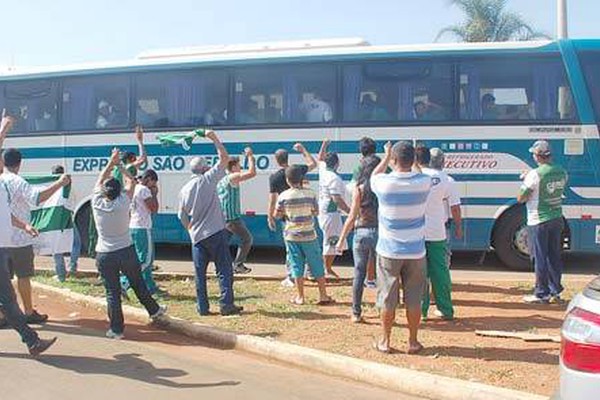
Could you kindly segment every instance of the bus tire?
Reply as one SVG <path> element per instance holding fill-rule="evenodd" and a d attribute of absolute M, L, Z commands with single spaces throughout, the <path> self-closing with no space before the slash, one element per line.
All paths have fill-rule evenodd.
<path fill-rule="evenodd" d="M 91 257 L 95 256 L 94 246 L 95 248 L 95 241 L 92 239 L 93 235 L 89 235 L 91 231 L 95 232 L 95 226 L 91 211 L 91 207 L 90 203 L 85 203 L 77 212 L 75 218 L 75 225 L 79 232 L 81 240 L 81 255 L 84 256 Z"/>
<path fill-rule="evenodd" d="M 518 242 L 517 235 L 521 234 L 521 229 L 526 229 L 525 212 L 523 205 L 516 205 L 507 210 L 497 221 L 494 231 L 493 240 L 494 248 L 498 257 L 508 269 L 519 271 L 531 271 L 533 270 L 528 253 L 523 252 L 523 244 Z"/>

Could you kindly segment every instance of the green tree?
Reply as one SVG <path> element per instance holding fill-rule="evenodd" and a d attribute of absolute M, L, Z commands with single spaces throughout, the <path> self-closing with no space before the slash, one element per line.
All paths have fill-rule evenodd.
<path fill-rule="evenodd" d="M 445 35 L 451 35 L 460 40 L 466 42 L 494 42 L 515 40 L 520 41 L 525 40 L 546 39 L 551 38 L 546 34 L 536 30 L 532 27 L 518 14 L 507 10 L 507 6 L 508 0 L 450 0 L 451 4 L 459 8 L 465 15 L 465 20 L 463 23 L 446 27 L 439 32 L 436 41 Z"/>

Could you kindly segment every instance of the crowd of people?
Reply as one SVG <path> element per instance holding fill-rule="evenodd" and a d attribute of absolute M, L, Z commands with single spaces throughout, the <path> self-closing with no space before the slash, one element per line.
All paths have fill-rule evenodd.
<path fill-rule="evenodd" d="M 281 283 L 297 291 L 289 301 L 298 307 L 306 304 L 305 281 L 315 280 L 319 291 L 318 305 L 328 305 L 336 302 L 327 292 L 326 276 L 338 277 L 333 268 L 334 259 L 348 249 L 348 237 L 353 236 L 352 249 L 354 264 L 351 322 L 364 323 L 362 308 L 364 287 L 377 287 L 377 305 L 380 311 L 382 335 L 374 344 L 376 351 L 391 352 L 391 334 L 401 297 L 406 309 L 409 334 L 408 354 L 415 354 L 424 349 L 417 337 L 421 320 L 429 318 L 430 296 L 435 298 L 435 315 L 445 320 L 455 319 L 450 272 L 449 236 L 452 230 L 456 238 L 462 238 L 462 219 L 460 201 L 455 181 L 444 171 L 444 151 L 403 141 L 385 144 L 382 159 L 376 154 L 377 146 L 373 139 L 366 137 L 359 141 L 361 157 L 353 172 L 352 199 L 348 204 L 345 199 L 347 188 L 338 172 L 341 156 L 329 150 L 330 141 L 324 140 L 316 158 L 299 142 L 292 148 L 303 156 L 304 164 L 290 164 L 288 150 L 279 148 L 273 155 L 279 167 L 269 178 L 267 226 L 275 232 L 281 223 L 286 252 L 286 279 Z M 159 305 L 152 295 L 161 293 L 152 276 L 154 248 L 152 237 L 152 215 L 158 211 L 158 174 L 149 168 L 138 176 L 139 168 L 147 161 L 142 130 L 139 126 L 135 133 L 140 155 L 114 149 L 107 164 L 98 177 L 92 194 L 91 207 L 98 236 L 96 247 L 96 264 L 106 290 L 110 327 L 105 336 L 120 340 L 125 332 L 121 302 L 131 288 L 153 321 L 160 321 L 166 314 L 166 307 Z M 207 286 L 207 268 L 210 261 L 214 263 L 220 287 L 219 313 L 224 316 L 240 314 L 244 309 L 235 302 L 233 275 L 249 273 L 251 269 L 245 264 L 253 242 L 252 234 L 242 219 L 240 186 L 257 175 L 254 153 L 249 146 L 244 152 L 245 161 L 231 156 L 215 132 L 208 129 L 204 136 L 214 144 L 219 159 L 212 164 L 203 156 L 192 157 L 190 164 L 192 178 L 182 187 L 179 198 L 178 217 L 191 239 L 198 313 L 203 316 L 211 314 Z M 52 169 L 62 177 L 42 191 L 36 191 L 18 174 L 22 156 L 16 148 L 3 151 L 4 172 L 0 181 L 0 218 L 14 229 L 0 232 L 0 297 L 5 323 L 18 331 L 32 354 L 37 355 L 47 349 L 56 339 L 42 340 L 27 324 L 44 323 L 49 316 L 40 314 L 33 308 L 30 279 L 33 274 L 32 238 L 38 234 L 30 224 L 30 210 L 71 181 L 61 168 Z M 527 204 L 532 259 L 536 270 L 536 292 L 523 300 L 538 303 L 560 301 L 561 285 L 560 242 L 562 227 L 561 199 L 567 183 L 566 171 L 553 163 L 549 143 L 538 140 L 530 150 L 540 167 L 523 175 L 523 185 L 517 200 Z M 55 255 L 58 279 L 64 280 L 67 274 L 63 255 Z M 310 188 L 307 173 L 317 169 L 319 180 L 318 194 Z M 5 115 L 0 128 L 0 145 L 14 121 Z M 14 272 L 25 312 L 19 308 L 11 281 Z M 238 238 L 239 245 L 234 258 L 230 248 L 231 238 Z M 75 273 L 77 252 L 71 254 L 71 272 Z"/>

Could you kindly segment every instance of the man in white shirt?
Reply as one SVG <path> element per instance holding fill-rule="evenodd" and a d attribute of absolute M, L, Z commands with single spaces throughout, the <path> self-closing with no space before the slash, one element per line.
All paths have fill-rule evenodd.
<path fill-rule="evenodd" d="M 451 296 L 451 279 L 447 260 L 447 244 L 446 223 L 448 219 L 445 204 L 449 205 L 454 220 L 455 234 L 457 238 L 462 236 L 461 224 L 460 203 L 453 194 L 451 178 L 444 172 L 430 167 L 431 154 L 429 148 L 420 145 L 416 149 L 416 161 L 423 174 L 429 176 L 433 183 L 426 207 L 425 226 L 426 251 L 427 255 L 427 275 L 432 285 L 437 307 L 443 319 L 450 320 L 454 319 L 454 311 Z M 424 292 L 424 299 L 422 305 L 422 315 L 425 320 L 428 316 L 428 312 L 430 303 L 429 290 Z"/>
<path fill-rule="evenodd" d="M 333 115 L 331 106 L 326 102 L 315 92 L 310 99 L 300 104 L 299 108 L 301 112 L 305 117 L 305 121 L 311 123 L 327 123 L 332 121 Z"/>
<path fill-rule="evenodd" d="M 23 222 L 11 214 L 9 202 L 9 194 L 5 183 L 0 176 L 0 225 L 5 229 L 0 229 L 0 304 L 4 312 L 5 317 L 2 317 L 1 325 L 8 325 L 17 331 L 21 337 L 22 341 L 26 344 L 31 355 L 36 356 L 47 350 L 56 341 L 56 337 L 50 340 L 40 339 L 36 332 L 27 325 L 27 316 L 23 313 L 19 307 L 14 289 L 11 282 L 11 273 L 9 267 L 9 247 L 11 244 L 11 231 L 10 226 L 23 230 L 27 234 L 33 236 L 37 236 L 37 231 L 30 225 Z M 11 117 L 6 117 L 3 112 L 2 120 L 0 124 L 0 150 L 4 140 L 14 121 Z"/>
<path fill-rule="evenodd" d="M 349 207 L 344 199 L 346 188 L 342 179 L 336 172 L 339 166 L 339 158 L 337 153 L 327 151 L 329 140 L 325 140 L 322 145 L 318 157 L 319 183 L 319 207 L 318 222 L 323 234 L 323 254 L 324 262 L 327 274 L 337 278 L 339 276 L 333 271 L 332 266 L 337 253 L 336 245 L 342 232 L 343 224 L 341 211 L 345 213 L 349 213 Z M 343 251 L 347 249 L 347 242 L 339 250 Z"/>
<path fill-rule="evenodd" d="M 152 236 L 152 214 L 157 213 L 159 208 L 158 196 L 158 174 L 153 170 L 149 169 L 144 172 L 139 182 L 135 187 L 131 203 L 129 228 L 134 247 L 141 267 L 142 277 L 151 295 L 157 293 L 158 288 L 153 278 L 152 269 L 154 258 L 154 244 Z M 126 276 L 122 275 L 121 280 L 122 289 L 126 292 L 130 286 Z"/>
<path fill-rule="evenodd" d="M 22 156 L 19 150 L 9 147 L 2 155 L 4 166 L 2 177 L 7 189 L 12 213 L 19 219 L 28 225 L 31 221 L 31 208 L 39 205 L 47 200 L 57 191 L 70 183 L 70 177 L 64 174 L 54 183 L 41 191 L 36 190 L 18 174 L 22 163 Z M 48 319 L 47 315 L 38 313 L 33 307 L 32 292 L 30 279 L 34 274 L 34 261 L 33 238 L 21 229 L 13 227 L 10 232 L 12 236 L 8 259 L 11 276 L 16 275 L 18 289 L 29 324 L 43 323 Z"/>

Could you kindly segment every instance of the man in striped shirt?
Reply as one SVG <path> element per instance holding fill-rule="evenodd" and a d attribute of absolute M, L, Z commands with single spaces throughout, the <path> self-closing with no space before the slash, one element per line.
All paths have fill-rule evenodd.
<path fill-rule="evenodd" d="M 314 216 L 318 214 L 318 206 L 315 193 L 311 190 L 303 188 L 302 183 L 306 169 L 298 165 L 293 165 L 286 168 L 285 173 L 287 182 L 290 187 L 279 195 L 273 218 L 285 219 L 284 238 L 287 254 L 287 261 L 298 292 L 297 296 L 291 300 L 293 304 L 300 305 L 304 304 L 304 274 L 305 264 L 308 264 L 312 275 L 316 280 L 318 284 L 320 295 L 319 305 L 331 304 L 333 300 L 327 295 L 324 274 L 324 265 L 314 225 Z"/>
<path fill-rule="evenodd" d="M 419 353 L 424 348 L 417 339 L 421 316 L 421 302 L 426 281 L 425 216 L 426 207 L 432 184 L 431 178 L 425 174 L 412 172 L 415 156 L 415 148 L 409 142 L 399 142 L 393 146 L 388 142 L 385 146 L 385 157 L 374 171 L 371 180 L 371 187 L 379 201 L 379 221 L 377 251 L 378 258 L 377 267 L 378 306 L 381 310 L 383 337 L 374 345 L 378 351 L 389 353 L 391 332 L 395 319 L 395 311 L 399 302 L 400 279 L 403 289 L 409 332 L 409 343 L 408 354 Z M 389 164 L 392 168 L 391 174 L 384 174 Z"/>
<path fill-rule="evenodd" d="M 240 183 L 254 178 L 257 174 L 256 169 L 255 157 L 251 148 L 247 147 L 244 152 L 248 162 L 248 170 L 242 171 L 239 157 L 231 157 L 227 165 L 227 175 L 218 183 L 217 190 L 226 223 L 226 228 L 230 235 L 238 235 L 240 242 L 235 259 L 233 262 L 233 271 L 237 274 L 245 274 L 251 272 L 251 268 L 247 267 L 245 263 L 252 246 L 253 238 L 246 226 L 242 218 L 240 192 Z"/>

